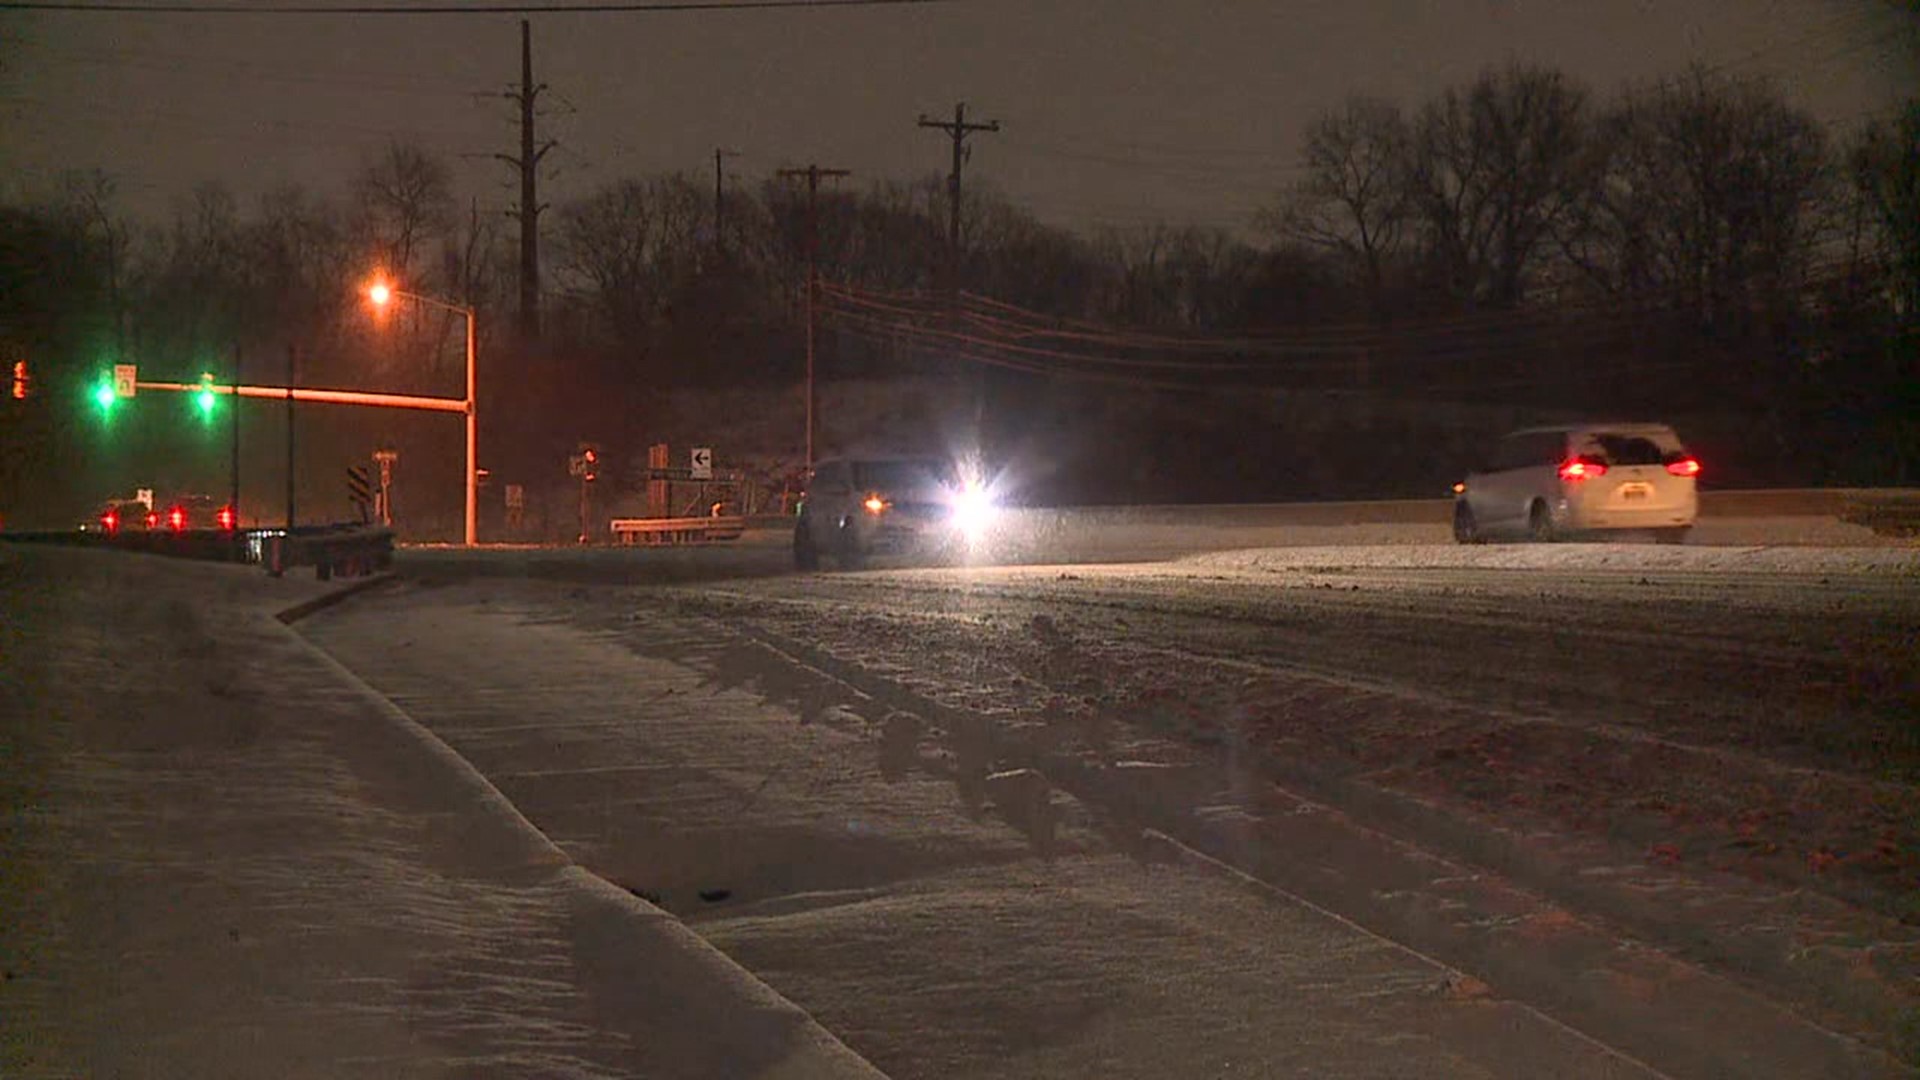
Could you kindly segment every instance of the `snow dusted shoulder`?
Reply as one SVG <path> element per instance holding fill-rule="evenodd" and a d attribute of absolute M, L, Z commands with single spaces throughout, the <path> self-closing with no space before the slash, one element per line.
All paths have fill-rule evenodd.
<path fill-rule="evenodd" d="M 0 780 L 7 813 L 7 872 L 0 876 L 0 961 L 5 968 L 0 1074 L 10 1077 L 130 1076 L 871 1077 L 878 1075 L 802 1012 L 699 941 L 674 918 L 585 874 L 488 804 L 486 782 L 457 774 L 353 680 L 272 618 L 271 612 L 318 594 L 319 585 L 242 568 L 110 553 L 0 548 L 0 740 L 13 756 Z"/>

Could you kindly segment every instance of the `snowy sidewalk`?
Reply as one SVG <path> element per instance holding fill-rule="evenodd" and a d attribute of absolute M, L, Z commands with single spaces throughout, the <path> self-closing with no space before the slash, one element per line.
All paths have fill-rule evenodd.
<path fill-rule="evenodd" d="M 878 1077 L 820 1026 L 666 915 L 574 867 L 455 758 L 272 616 L 325 590 L 307 580 L 269 580 L 255 570 L 106 553 L 0 547 L 0 907 L 0 1075 L 11 1077 Z"/>

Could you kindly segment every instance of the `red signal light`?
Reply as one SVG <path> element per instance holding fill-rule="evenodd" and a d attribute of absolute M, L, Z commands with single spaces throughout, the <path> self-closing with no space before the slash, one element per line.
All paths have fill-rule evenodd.
<path fill-rule="evenodd" d="M 181 531 L 185 529 L 186 523 L 186 513 L 181 507 L 173 507 L 168 514 L 168 526 L 175 531 Z"/>
<path fill-rule="evenodd" d="M 1673 475 L 1683 477 L 1696 477 L 1701 471 L 1701 465 L 1697 460 L 1691 457 L 1685 457 L 1678 460 L 1669 462 L 1665 465 L 1666 471 Z"/>
<path fill-rule="evenodd" d="M 27 362 L 23 360 L 18 360 L 13 363 L 11 393 L 14 400 L 25 400 L 28 395 L 30 382 Z"/>
<path fill-rule="evenodd" d="M 219 527 L 224 530 L 230 531 L 235 528 L 236 514 L 232 506 L 222 506 L 216 515 Z"/>
<path fill-rule="evenodd" d="M 1563 463 L 1558 472 L 1560 478 L 1567 481 L 1576 481 L 1603 476 L 1607 470 L 1607 465 L 1588 458 L 1576 458 Z"/>

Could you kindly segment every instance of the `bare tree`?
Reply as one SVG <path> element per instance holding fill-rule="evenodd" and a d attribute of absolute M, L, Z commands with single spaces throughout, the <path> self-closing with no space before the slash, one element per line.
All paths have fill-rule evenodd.
<path fill-rule="evenodd" d="M 1920 99 L 1909 100 L 1895 118 L 1870 124 L 1849 152 L 1850 178 L 1870 225 L 1871 248 L 1875 261 L 1886 270 L 1896 310 L 1910 318 L 1920 312 Z"/>
<path fill-rule="evenodd" d="M 392 142 L 362 167 L 352 186 L 360 223 L 373 256 L 390 272 L 410 278 L 416 269 L 415 259 L 430 243 L 451 236 L 456 215 L 450 171 L 444 160 L 415 144 Z"/>
<path fill-rule="evenodd" d="M 107 294 L 107 316 L 115 346 L 123 350 L 126 346 L 129 312 L 128 279 L 130 258 L 130 225 L 113 209 L 118 184 L 115 179 L 99 169 L 65 172 L 61 177 L 57 211 L 81 241 L 91 260 L 102 270 Z"/>
<path fill-rule="evenodd" d="M 1329 250 L 1357 268 L 1371 308 L 1379 315 L 1384 309 L 1386 264 L 1399 254 L 1411 210 L 1407 179 L 1410 127 L 1396 104 L 1358 95 L 1324 116 L 1309 131 L 1301 162 L 1305 175 L 1285 193 L 1279 205 L 1261 216 L 1260 225 L 1280 239 Z"/>
<path fill-rule="evenodd" d="M 711 245 L 702 240 L 710 226 L 710 209 L 703 189 L 686 176 L 674 175 L 619 182 L 560 209 L 557 231 L 557 271 L 562 287 L 583 304 L 612 341 L 642 352 L 678 290 L 699 268 Z"/>
<path fill-rule="evenodd" d="M 1825 137 L 1816 122 L 1787 105 L 1765 82 L 1729 79 L 1697 67 L 1683 76 L 1626 94 L 1599 123 L 1600 139 L 1608 151 L 1583 204 L 1578 241 L 1566 245 L 1589 274 L 1615 292 L 1693 314 L 1708 325 L 1719 323 L 1758 304 L 1788 304 L 1806 275 L 1811 255 L 1824 226 Z"/>
<path fill-rule="evenodd" d="M 1483 73 L 1464 89 L 1452 88 L 1424 108 L 1414 128 L 1408 167 L 1409 192 L 1427 256 L 1447 288 L 1463 302 L 1510 308 L 1523 298 L 1530 273 L 1547 251 L 1551 231 L 1571 210 L 1580 191 L 1578 174 L 1587 126 L 1587 94 L 1559 72 L 1546 68 L 1513 65 Z"/>

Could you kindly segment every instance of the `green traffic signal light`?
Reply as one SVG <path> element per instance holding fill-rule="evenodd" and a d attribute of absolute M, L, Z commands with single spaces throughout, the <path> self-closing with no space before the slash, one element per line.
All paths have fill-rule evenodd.
<path fill-rule="evenodd" d="M 115 389 L 111 381 L 106 381 L 97 385 L 93 392 L 93 399 L 102 412 L 110 412 L 117 401 Z"/>
<path fill-rule="evenodd" d="M 200 379 L 199 388 L 193 395 L 193 400 L 203 421 L 210 420 L 214 414 L 217 403 L 217 397 L 214 390 L 214 381 L 211 373 L 203 373 Z"/>

